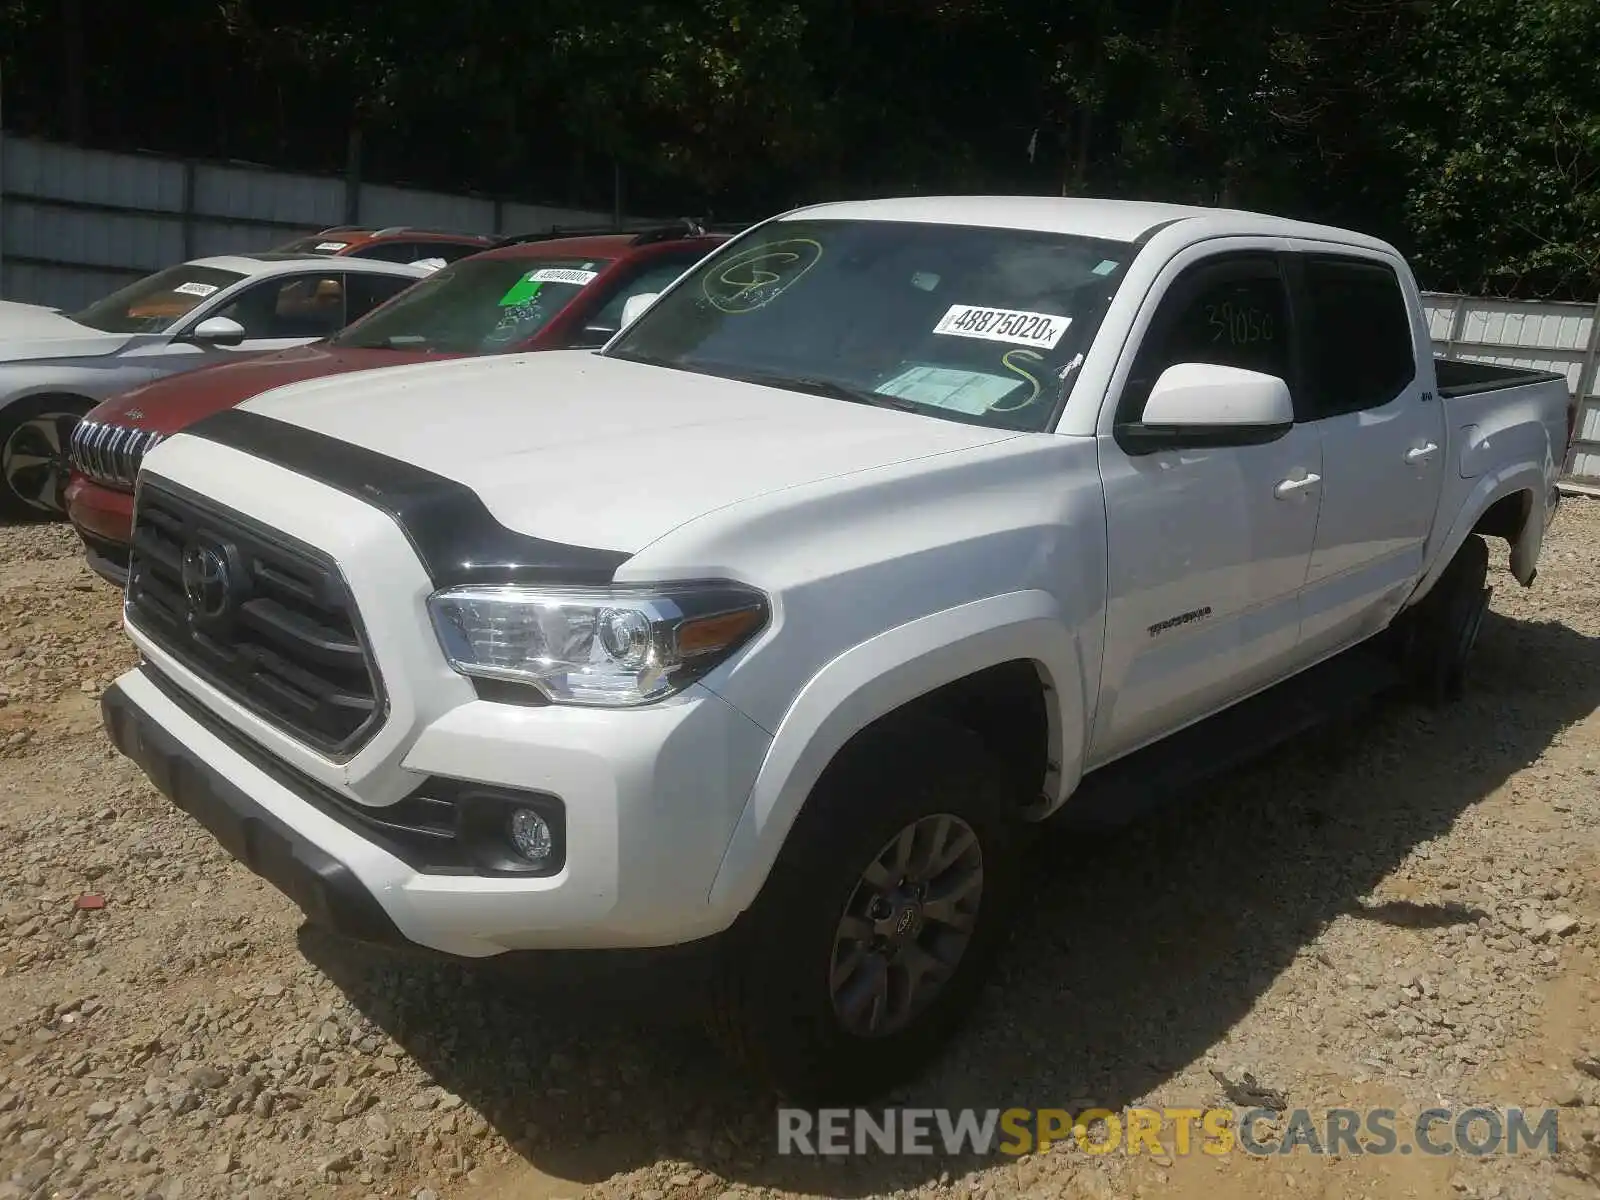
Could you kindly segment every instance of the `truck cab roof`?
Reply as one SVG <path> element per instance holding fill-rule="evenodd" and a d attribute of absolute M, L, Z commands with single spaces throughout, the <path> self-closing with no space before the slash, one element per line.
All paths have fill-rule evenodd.
<path fill-rule="evenodd" d="M 1147 241 L 1167 226 L 1194 222 L 1196 233 L 1334 240 L 1347 244 L 1389 250 L 1387 243 L 1352 231 L 1243 210 L 1114 199 L 1035 196 L 928 196 L 826 203 L 791 210 L 775 220 L 854 220 L 956 225 L 1035 231 L 1130 242 Z"/>

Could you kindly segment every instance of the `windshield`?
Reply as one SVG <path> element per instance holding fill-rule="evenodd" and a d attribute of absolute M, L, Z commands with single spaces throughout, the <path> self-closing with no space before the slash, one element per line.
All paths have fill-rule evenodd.
<path fill-rule="evenodd" d="M 1019 430 L 1044 430 L 1100 323 L 1135 248 L 1127 243 L 1031 231 L 901 222 L 796 220 L 772 223 L 707 258 L 617 338 L 607 355 L 919 412 L 943 418 Z"/>
<path fill-rule="evenodd" d="M 315 234 L 300 238 L 283 244 L 274 248 L 274 252 L 288 254 L 337 254 L 351 246 L 352 234 L 334 235 Z"/>
<path fill-rule="evenodd" d="M 69 316 L 78 323 L 104 332 L 121 333 L 162 333 L 213 295 L 244 278 L 240 273 L 208 267 L 180 264 L 144 278 Z"/>
<path fill-rule="evenodd" d="M 533 336 L 570 303 L 611 261 L 596 259 L 549 259 L 470 257 L 446 266 L 349 327 L 333 341 L 344 348 L 407 349 L 466 354 L 492 352 L 513 347 Z"/>

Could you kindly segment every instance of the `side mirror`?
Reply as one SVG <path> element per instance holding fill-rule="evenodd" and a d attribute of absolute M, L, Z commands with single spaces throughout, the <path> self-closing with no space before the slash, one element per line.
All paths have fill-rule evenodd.
<path fill-rule="evenodd" d="M 246 331 L 241 324 L 227 317 L 213 316 L 202 321 L 190 332 L 184 340 L 205 346 L 233 346 L 241 344 L 246 336 Z"/>
<path fill-rule="evenodd" d="M 1288 386 L 1282 378 L 1253 371 L 1215 364 L 1183 363 L 1167 368 L 1152 387 L 1140 422 L 1116 425 L 1116 441 L 1130 454 L 1146 454 L 1167 449 L 1228 447 L 1266 444 L 1287 435 L 1294 425 L 1294 410 Z"/>
<path fill-rule="evenodd" d="M 630 297 L 625 303 L 620 320 L 619 331 L 626 328 L 644 312 L 658 297 L 660 293 L 640 293 Z"/>

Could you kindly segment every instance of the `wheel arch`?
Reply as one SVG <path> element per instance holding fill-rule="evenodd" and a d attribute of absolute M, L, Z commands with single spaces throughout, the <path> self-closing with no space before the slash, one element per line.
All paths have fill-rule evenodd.
<path fill-rule="evenodd" d="M 1445 536 L 1439 541 L 1432 560 L 1407 603 L 1407 608 L 1424 598 L 1469 536 L 1481 533 L 1502 538 L 1511 546 L 1510 567 L 1513 574 L 1524 586 L 1531 584 L 1542 544 L 1544 506 L 1540 499 L 1549 485 L 1544 471 L 1532 463 L 1511 465 L 1479 478 L 1457 512 Z"/>
<path fill-rule="evenodd" d="M 841 750 L 880 721 L 905 711 L 948 711 L 953 691 L 972 681 L 1004 689 L 1014 681 L 1024 687 L 1029 667 L 1037 681 L 1044 744 L 1036 812 L 1050 812 L 1075 785 L 1081 770 L 1087 734 L 1085 684 L 1080 647 L 1055 598 L 1042 591 L 1021 591 L 969 603 L 900 625 L 845 651 L 826 664 L 803 687 L 780 722 L 713 881 L 709 897 L 712 906 L 737 913 L 755 900 L 810 792 Z"/>
<path fill-rule="evenodd" d="M 26 386 L 0 396 L 0 416 L 15 405 L 32 400 L 57 398 L 92 408 L 103 402 L 87 394 L 84 390 L 67 387 L 55 382 L 42 382 L 33 386 Z"/>

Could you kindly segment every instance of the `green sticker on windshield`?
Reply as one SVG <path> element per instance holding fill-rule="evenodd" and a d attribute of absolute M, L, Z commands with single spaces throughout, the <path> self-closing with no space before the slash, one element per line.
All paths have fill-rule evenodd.
<path fill-rule="evenodd" d="M 525 303 L 535 298 L 544 284 L 540 281 L 535 280 L 529 276 L 525 276 L 517 281 L 498 301 L 498 305 L 502 307 L 509 307 Z"/>

